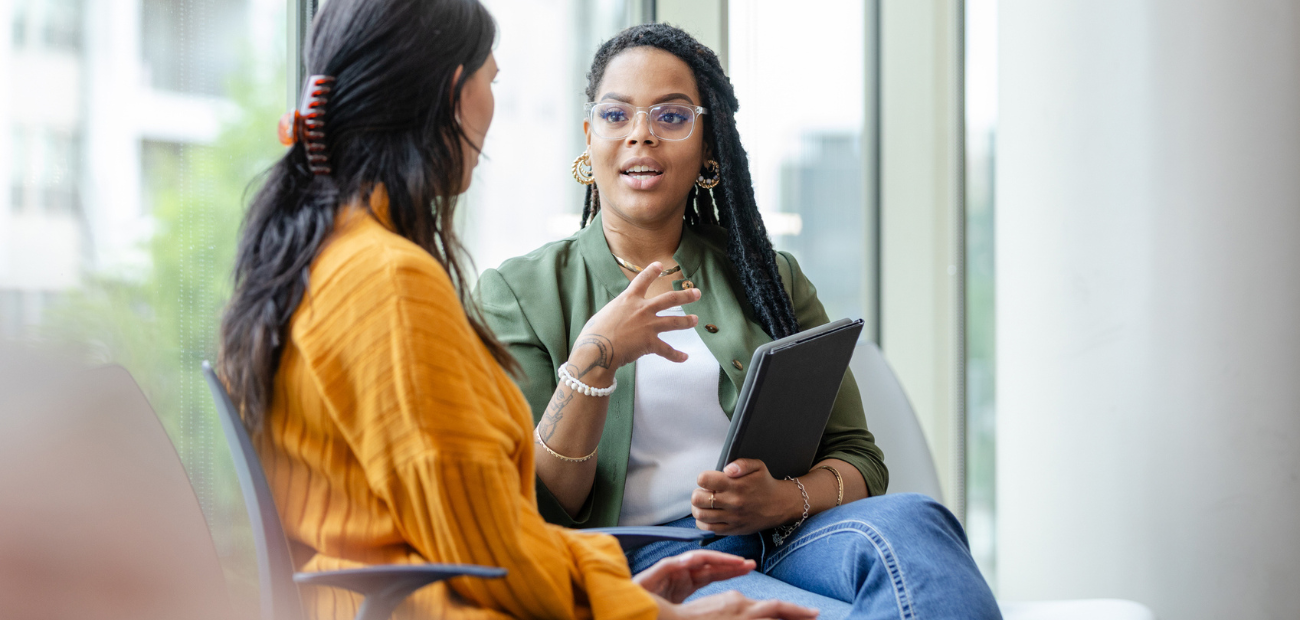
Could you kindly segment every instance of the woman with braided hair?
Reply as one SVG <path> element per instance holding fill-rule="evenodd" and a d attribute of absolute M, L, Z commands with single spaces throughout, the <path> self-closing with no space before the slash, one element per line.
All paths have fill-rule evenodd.
<path fill-rule="evenodd" d="M 761 461 L 743 458 L 713 472 L 751 355 L 759 345 L 829 321 L 813 287 L 791 255 L 773 249 L 756 205 L 746 156 L 733 119 L 739 103 L 715 53 L 675 26 L 652 24 L 627 29 L 600 47 L 588 77 L 585 131 L 587 148 L 573 165 L 574 178 L 587 186 L 580 232 L 484 272 L 475 293 L 487 323 L 521 367 L 520 384 L 534 411 L 538 502 L 545 519 L 574 528 L 660 524 L 701 528 L 725 535 L 711 546 L 757 561 L 757 571 L 702 588 L 698 594 L 733 589 L 753 598 L 777 598 L 820 609 L 824 618 L 998 618 L 998 606 L 970 556 L 961 524 L 937 502 L 917 494 L 884 496 L 889 475 L 868 427 L 852 374 L 846 375 L 812 469 L 796 479 L 776 480 Z M 685 543 L 663 542 L 633 551 L 628 558 L 634 574 L 690 547 Z M 648 326 L 660 332 L 659 337 L 637 343 L 631 335 Z M 662 295 L 690 292 L 681 305 L 665 308 Z"/>

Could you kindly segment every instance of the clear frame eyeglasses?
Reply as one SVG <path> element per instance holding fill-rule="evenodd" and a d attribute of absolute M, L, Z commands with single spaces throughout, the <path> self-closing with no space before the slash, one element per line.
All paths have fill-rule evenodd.
<path fill-rule="evenodd" d="M 698 116 L 706 114 L 707 110 L 703 107 L 671 103 L 660 104 L 648 107 L 637 107 L 621 102 L 589 102 L 584 106 L 593 131 L 597 137 L 616 140 L 625 138 L 631 134 L 634 128 L 636 117 L 642 113 L 646 114 L 651 135 L 661 140 L 670 141 L 678 141 L 687 139 L 692 135 Z"/>

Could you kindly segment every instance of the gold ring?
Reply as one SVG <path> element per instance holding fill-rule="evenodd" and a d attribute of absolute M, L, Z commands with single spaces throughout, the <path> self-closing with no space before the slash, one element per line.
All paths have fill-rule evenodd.
<path fill-rule="evenodd" d="M 715 509 L 715 507 L 716 491 L 711 491 L 710 504 L 710 509 Z"/>

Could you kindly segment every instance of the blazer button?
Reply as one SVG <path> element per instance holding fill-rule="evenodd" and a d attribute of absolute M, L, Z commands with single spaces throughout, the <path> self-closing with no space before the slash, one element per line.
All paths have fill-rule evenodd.
<path fill-rule="evenodd" d="M 718 333 L 718 330 L 719 331 L 717 326 L 712 324 L 707 324 L 705 327 L 706 331 L 710 333 Z"/>
<path fill-rule="evenodd" d="M 695 288 L 694 283 L 690 280 L 684 280 L 682 283 L 682 289 L 691 289 Z"/>
<path fill-rule="evenodd" d="M 738 370 L 743 370 L 743 364 L 738 360 L 733 359 L 732 361 L 732 365 Z"/>

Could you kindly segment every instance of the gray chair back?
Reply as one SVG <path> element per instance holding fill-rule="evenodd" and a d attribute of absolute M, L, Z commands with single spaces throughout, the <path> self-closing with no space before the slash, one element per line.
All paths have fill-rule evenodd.
<path fill-rule="evenodd" d="M 298 587 L 293 580 L 295 569 L 290 550 L 269 486 L 256 451 L 229 394 L 207 361 L 203 365 L 203 372 L 213 397 L 234 463 L 254 538 L 259 574 L 261 620 L 298 620 L 304 617 Z"/>
<path fill-rule="evenodd" d="M 933 458 L 912 406 L 902 386 L 878 347 L 874 343 L 865 342 L 858 345 L 850 366 L 861 392 L 868 427 L 883 452 L 890 476 L 887 494 L 913 492 L 922 493 L 942 502 L 942 494 Z"/>
<path fill-rule="evenodd" d="M 78 365 L 46 363 L 24 354 L 9 355 L 0 343 L 0 618 L 95 618 L 99 620 L 232 620 L 234 614 L 220 561 L 198 501 L 180 459 L 163 426 L 129 373 L 119 365 L 86 370 Z"/>

